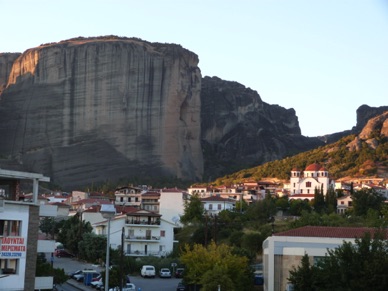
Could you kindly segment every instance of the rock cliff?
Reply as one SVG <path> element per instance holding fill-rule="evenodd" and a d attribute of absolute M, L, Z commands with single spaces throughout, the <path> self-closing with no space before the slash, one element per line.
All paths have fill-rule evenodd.
<path fill-rule="evenodd" d="M 19 53 L 0 53 L 0 96 L 5 88 L 14 62 L 21 54 Z"/>
<path fill-rule="evenodd" d="M 215 77 L 206 77 L 202 79 L 201 101 L 202 107 L 201 111 L 202 147 L 204 152 L 205 168 L 205 178 L 211 180 L 215 178 L 238 170 L 281 158 L 324 145 L 324 142 L 316 138 L 302 137 L 297 116 L 294 109 L 286 109 L 277 105 L 270 105 L 262 101 L 258 93 L 236 82 L 225 81 Z"/>
<path fill-rule="evenodd" d="M 0 106 L 1 166 L 19 165 L 16 167 L 25 171 L 39 172 L 51 177 L 55 184 L 68 187 L 75 187 L 135 176 L 169 176 L 196 181 L 202 178 L 203 170 L 203 161 L 200 140 L 200 101 L 201 75 L 198 65 L 198 56 L 178 45 L 151 43 L 137 39 L 110 37 L 80 38 L 43 45 L 28 50 L 13 60 L 0 55 L 1 68 L 0 72 L 1 84 L 7 76 L 6 86 L 2 93 Z M 9 63 L 14 63 L 9 71 Z"/>

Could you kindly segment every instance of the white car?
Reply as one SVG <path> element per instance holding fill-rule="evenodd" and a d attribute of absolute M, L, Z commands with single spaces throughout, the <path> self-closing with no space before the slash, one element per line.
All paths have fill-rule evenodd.
<path fill-rule="evenodd" d="M 159 272 L 159 277 L 162 278 L 170 278 L 172 277 L 170 269 L 166 268 L 161 268 Z"/>
<path fill-rule="evenodd" d="M 102 285 L 103 286 L 102 276 L 99 280 L 93 281 L 90 283 L 90 286 L 93 288 L 99 289 Z"/>
<path fill-rule="evenodd" d="M 122 289 L 122 291 L 135 291 L 136 289 L 136 288 L 135 284 L 131 283 L 126 283 L 126 284 Z M 119 287 L 116 287 L 109 289 L 109 291 L 119 291 L 120 289 Z"/>
<path fill-rule="evenodd" d="M 154 278 L 156 274 L 155 267 L 151 265 L 143 265 L 141 269 L 141 276 L 144 277 L 150 277 Z"/>

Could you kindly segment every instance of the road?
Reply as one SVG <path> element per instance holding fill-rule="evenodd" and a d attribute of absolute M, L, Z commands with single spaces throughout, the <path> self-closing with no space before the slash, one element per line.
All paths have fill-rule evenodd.
<path fill-rule="evenodd" d="M 141 288 L 140 291 L 175 291 L 178 283 L 181 279 L 171 278 L 164 278 L 162 279 L 157 277 L 155 278 L 143 278 L 139 276 L 131 276 L 131 283 L 134 283 L 136 285 L 136 289 Z M 59 258 L 55 257 L 53 264 L 54 268 L 63 268 L 66 274 L 80 269 L 94 269 L 100 271 L 104 271 L 101 267 L 87 263 L 71 258 Z M 59 287 L 59 291 L 69 291 L 82 290 L 96 290 L 94 289 L 75 282 L 75 280 L 70 279 L 69 281 L 72 285 L 68 284 L 64 284 Z"/>

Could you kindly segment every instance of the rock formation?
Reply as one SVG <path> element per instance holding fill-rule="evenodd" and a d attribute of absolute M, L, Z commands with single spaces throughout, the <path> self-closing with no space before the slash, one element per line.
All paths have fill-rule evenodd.
<path fill-rule="evenodd" d="M 170 177 L 190 181 L 207 181 L 238 170 L 299 153 L 323 145 L 324 140 L 302 136 L 295 110 L 263 102 L 257 92 L 236 82 L 225 81 L 215 77 L 202 78 L 198 64 L 199 60 L 196 54 L 174 44 L 151 43 L 138 39 L 108 36 L 93 38 L 77 38 L 56 43 L 45 44 L 28 50 L 21 54 L 0 53 L 0 167 L 10 169 L 41 173 L 52 178 L 53 183 L 69 190 L 94 184 L 146 177 Z M 370 112 L 363 106 L 358 113 L 366 118 Z"/>
<path fill-rule="evenodd" d="M 201 102 L 202 106 L 201 113 L 202 145 L 204 153 L 205 167 L 205 178 L 212 179 L 245 168 L 258 165 L 262 163 L 278 159 L 317 147 L 324 144 L 321 140 L 302 136 L 298 120 L 294 109 L 286 109 L 277 105 L 270 105 L 262 101 L 258 93 L 236 82 L 225 81 L 215 77 L 206 77 L 202 79 Z"/>
<path fill-rule="evenodd" d="M 42 173 L 51 177 L 54 183 L 68 188 L 115 180 L 132 176 L 167 176 L 199 181 L 203 172 L 203 161 L 200 140 L 200 101 L 201 75 L 198 66 L 198 56 L 178 45 L 151 43 L 137 39 L 110 37 L 80 38 L 44 45 L 28 50 L 13 61 L 12 70 L 0 68 L 1 80 L 8 75 L 6 86 L 1 95 L 0 151 L 2 160 L 0 166 L 11 166 L 10 161 L 18 164 L 17 169 Z M 1 64 L 11 62 L 1 55 Z"/>
<path fill-rule="evenodd" d="M 355 138 L 355 139 L 346 146 L 352 151 L 356 151 L 361 149 L 363 140 L 372 150 L 376 149 L 380 142 L 385 142 L 388 137 L 388 110 L 381 114 L 371 118 L 364 126 L 359 134 Z M 376 112 L 376 110 L 373 111 Z"/>

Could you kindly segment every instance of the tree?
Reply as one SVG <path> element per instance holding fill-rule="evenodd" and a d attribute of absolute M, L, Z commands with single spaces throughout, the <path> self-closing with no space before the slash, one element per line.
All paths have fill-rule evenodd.
<path fill-rule="evenodd" d="M 380 211 L 384 198 L 378 193 L 373 189 L 363 189 L 358 191 L 354 191 L 353 196 L 352 194 L 353 208 L 353 213 L 357 216 L 366 216 L 369 209 L 374 209 L 378 211 Z"/>
<path fill-rule="evenodd" d="M 85 233 L 90 233 L 93 228 L 89 222 L 81 221 L 79 213 L 62 222 L 64 223 L 58 235 L 58 238 L 71 253 L 78 254 L 79 252 L 78 248 L 78 244 L 82 239 L 82 235 Z"/>
<path fill-rule="evenodd" d="M 351 290 L 372 290 L 379 291 L 388 290 L 388 274 L 386 271 L 388 267 L 388 243 L 386 239 L 387 231 L 375 231 L 373 239 L 370 233 L 366 233 L 363 237 L 355 240 L 354 244 L 350 242 L 345 242 L 337 248 L 328 250 L 328 255 L 322 258 L 318 261 L 317 266 L 310 266 L 304 261 L 301 266 L 292 270 L 289 280 L 294 286 L 295 290 L 336 290 L 340 291 Z M 306 280 L 301 280 L 308 276 L 313 279 L 308 282 L 312 289 L 304 289 Z"/>
<path fill-rule="evenodd" d="M 187 267 L 184 274 L 184 280 L 190 285 L 201 285 L 203 290 L 215 290 L 214 287 L 220 285 L 221 290 L 251 290 L 253 283 L 253 279 L 249 270 L 248 261 L 246 257 L 235 255 L 232 248 L 224 244 L 217 245 L 213 242 L 206 247 L 200 244 L 195 244 L 192 248 L 188 245 L 185 245 L 179 260 Z M 212 274 L 217 274 L 212 277 Z"/>
<path fill-rule="evenodd" d="M 86 261 L 99 263 L 99 261 L 103 260 L 106 255 L 106 244 L 107 240 L 105 235 L 99 235 L 92 233 L 85 233 L 82 238 L 82 239 L 78 244 L 79 258 L 85 259 Z"/>
<path fill-rule="evenodd" d="M 180 217 L 180 221 L 184 224 L 195 223 L 200 223 L 203 221 L 204 213 L 204 208 L 202 203 L 198 195 L 194 194 L 195 195 L 192 195 L 189 201 L 185 200 L 184 210 L 184 214 Z"/>
<path fill-rule="evenodd" d="M 327 212 L 328 213 L 335 213 L 337 208 L 337 198 L 336 193 L 332 185 L 330 185 L 325 197 L 325 201 Z"/>
<path fill-rule="evenodd" d="M 59 284 L 59 285 L 67 281 L 68 277 L 65 273 L 63 268 L 53 268 L 50 263 L 48 263 L 44 253 L 39 253 L 37 257 L 36 268 L 35 276 L 38 277 L 49 276 L 53 276 L 54 278 L 54 284 Z"/>
<path fill-rule="evenodd" d="M 321 189 L 315 188 L 314 197 L 314 210 L 319 213 L 322 213 L 325 208 L 325 203 L 324 198 L 323 191 L 322 187 Z"/>
<path fill-rule="evenodd" d="M 308 291 L 315 290 L 314 286 L 315 282 L 314 283 L 316 272 L 315 267 L 310 264 L 310 260 L 309 256 L 306 254 L 302 257 L 301 264 L 301 265 L 297 267 L 293 267 L 291 271 L 290 272 L 290 276 L 288 279 L 294 286 L 295 287 L 295 291 Z"/>

